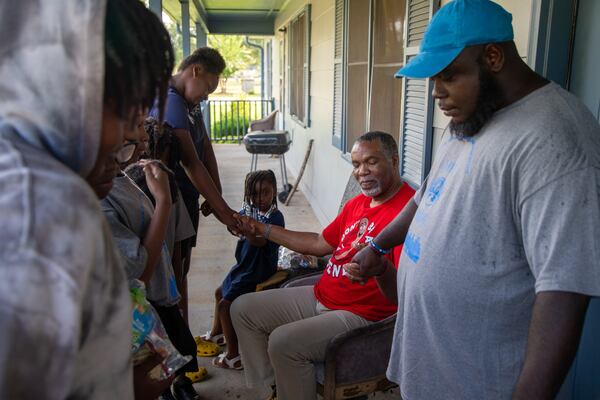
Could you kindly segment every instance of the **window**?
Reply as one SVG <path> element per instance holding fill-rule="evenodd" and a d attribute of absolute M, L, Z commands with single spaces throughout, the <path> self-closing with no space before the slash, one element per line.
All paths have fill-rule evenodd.
<path fill-rule="evenodd" d="M 404 44 L 403 37 L 405 13 L 405 2 L 394 0 L 375 0 L 373 14 L 373 44 L 371 74 L 371 88 L 369 120 L 369 130 L 378 130 L 391 133 L 397 140 L 400 132 L 400 115 L 402 92 L 402 81 L 393 76 L 403 65 L 403 52 Z"/>
<path fill-rule="evenodd" d="M 431 160 L 433 132 L 432 125 L 433 106 L 429 82 L 425 79 L 394 79 L 395 72 L 418 52 L 419 46 L 430 19 L 439 4 L 439 0 L 335 0 L 334 90 L 333 125 L 332 143 L 341 150 L 348 152 L 358 136 L 369 130 L 380 130 L 391 134 L 398 140 L 400 157 L 400 172 L 403 179 L 415 187 L 419 186 L 429 171 Z"/>
<path fill-rule="evenodd" d="M 342 150 L 349 151 L 357 138 L 365 132 L 371 130 L 380 130 L 390 133 L 398 140 L 400 133 L 400 120 L 402 81 L 394 78 L 394 73 L 402 66 L 404 54 L 404 25 L 406 4 L 404 0 L 336 0 L 335 8 L 334 83 L 333 144 Z"/>
<path fill-rule="evenodd" d="M 309 126 L 309 59 L 310 37 L 310 5 L 307 5 L 290 23 L 288 28 L 289 36 L 289 71 L 290 97 L 289 101 L 290 107 L 290 114 L 297 120 L 305 126 Z"/>

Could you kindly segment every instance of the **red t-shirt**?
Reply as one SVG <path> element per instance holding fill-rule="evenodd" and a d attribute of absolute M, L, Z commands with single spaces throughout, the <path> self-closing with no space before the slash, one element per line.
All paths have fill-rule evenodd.
<path fill-rule="evenodd" d="M 333 222 L 323 230 L 322 235 L 331 246 L 336 248 L 321 278 L 314 287 L 314 293 L 319 302 L 328 308 L 346 310 L 372 321 L 377 321 L 385 318 L 397 312 L 397 306 L 388 300 L 381 292 L 375 279 L 369 279 L 365 285 L 351 282 L 343 273 L 342 265 L 350 262 L 357 251 L 353 246 L 370 241 L 393 220 L 416 192 L 405 183 L 394 197 L 382 204 L 374 207 L 370 207 L 372 198 L 361 194 L 350 200 Z M 402 246 L 398 246 L 387 256 L 397 268 Z"/>

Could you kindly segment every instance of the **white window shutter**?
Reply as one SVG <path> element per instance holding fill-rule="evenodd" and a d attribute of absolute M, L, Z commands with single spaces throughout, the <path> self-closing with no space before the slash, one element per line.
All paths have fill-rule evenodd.
<path fill-rule="evenodd" d="M 335 21 L 334 54 L 334 77 L 333 81 L 334 87 L 333 114 L 333 123 L 332 144 L 341 150 L 344 149 L 343 137 L 344 127 L 344 72 L 344 46 L 345 42 L 344 38 L 345 0 L 335 0 Z"/>
<path fill-rule="evenodd" d="M 310 127 L 310 69 L 311 45 L 311 4 L 307 4 L 305 7 L 305 23 L 304 58 L 303 72 L 304 90 L 304 123 L 305 127 Z"/>
<path fill-rule="evenodd" d="M 402 120 L 401 125 L 400 156 L 400 171 L 402 179 L 415 187 L 420 186 L 429 171 L 431 161 L 432 135 L 432 117 L 433 105 L 429 80 L 423 79 L 403 78 Z M 434 10 L 434 0 L 408 0 L 407 20 L 405 26 L 406 31 L 405 64 L 419 52 L 418 48 Z"/>

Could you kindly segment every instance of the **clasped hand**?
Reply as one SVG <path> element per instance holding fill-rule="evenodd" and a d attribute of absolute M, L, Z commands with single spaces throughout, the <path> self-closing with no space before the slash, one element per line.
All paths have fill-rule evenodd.
<path fill-rule="evenodd" d="M 260 223 L 254 219 L 247 216 L 238 214 L 233 215 L 237 222 L 236 226 L 232 229 L 236 232 L 234 234 L 238 236 L 261 236 L 264 232 L 264 228 L 265 224 Z"/>
<path fill-rule="evenodd" d="M 344 271 L 344 275 L 353 282 L 364 284 L 367 282 L 370 277 L 382 275 L 381 274 L 385 271 L 388 260 L 374 252 L 370 247 L 365 245 L 362 249 L 355 254 L 350 263 L 344 264 L 342 267 Z"/>

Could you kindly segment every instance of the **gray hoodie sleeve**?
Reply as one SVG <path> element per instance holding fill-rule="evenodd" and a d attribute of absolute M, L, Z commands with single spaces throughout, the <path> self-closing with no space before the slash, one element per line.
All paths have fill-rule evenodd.
<path fill-rule="evenodd" d="M 115 243 L 119 250 L 123 260 L 123 264 L 128 279 L 139 279 L 145 269 L 148 255 L 139 237 L 124 224 L 120 219 L 117 212 L 113 209 L 103 208 L 104 213 L 109 226 Z"/>

